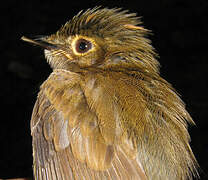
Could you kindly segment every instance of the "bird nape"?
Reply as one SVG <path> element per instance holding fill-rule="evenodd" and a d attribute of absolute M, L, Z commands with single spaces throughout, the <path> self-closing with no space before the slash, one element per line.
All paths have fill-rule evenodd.
<path fill-rule="evenodd" d="M 31 122 L 31 131 L 33 139 L 33 163 L 35 179 L 65 180 L 72 179 L 111 179 L 172 180 L 183 180 L 198 176 L 197 169 L 198 165 L 189 144 L 190 139 L 187 129 L 187 123 L 194 124 L 182 101 L 172 86 L 159 75 L 159 64 L 156 59 L 157 55 L 151 45 L 151 41 L 147 37 L 149 31 L 143 27 L 140 18 L 133 13 L 117 8 L 112 9 L 95 7 L 79 13 L 52 35 L 31 39 L 25 37 L 21 39 L 45 48 L 45 56 L 53 71 L 46 81 L 42 84 L 33 111 Z"/>

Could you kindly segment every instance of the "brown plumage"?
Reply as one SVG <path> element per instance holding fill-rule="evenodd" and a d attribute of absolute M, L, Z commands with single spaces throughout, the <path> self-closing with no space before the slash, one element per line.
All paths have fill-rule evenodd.
<path fill-rule="evenodd" d="M 115 179 L 170 180 L 179 180 L 192 179 L 192 175 L 197 175 L 197 163 L 190 147 L 189 142 L 190 138 L 187 129 L 187 122 L 194 124 L 184 104 L 170 84 L 159 76 L 159 65 L 154 50 L 146 36 L 149 31 L 142 27 L 140 19 L 135 15 L 119 9 L 95 8 L 80 13 L 67 23 L 55 34 L 33 40 L 23 37 L 23 40 L 45 47 L 45 56 L 53 71 L 49 77 L 41 86 L 32 116 L 31 129 L 33 141 L 34 175 L 36 179 L 62 180 L 75 179 Z"/>

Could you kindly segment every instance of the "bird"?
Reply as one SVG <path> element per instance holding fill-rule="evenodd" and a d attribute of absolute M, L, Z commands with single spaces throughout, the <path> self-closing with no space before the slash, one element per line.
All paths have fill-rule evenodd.
<path fill-rule="evenodd" d="M 172 85 L 160 76 L 160 70 L 159 57 L 149 38 L 151 31 L 145 28 L 140 17 L 122 8 L 115 8 L 95 7 L 80 12 L 67 22 L 55 34 L 30 38 L 23 36 L 22 40 L 43 48 L 46 59 L 53 71 L 41 86 L 33 110 L 31 121 L 31 129 L 33 152 L 33 170 L 35 179 L 42 180 L 98 179 L 127 180 L 184 180 L 198 177 L 198 164 L 190 146 L 190 136 L 187 129 L 189 124 L 195 125 L 192 119 L 179 95 Z"/>

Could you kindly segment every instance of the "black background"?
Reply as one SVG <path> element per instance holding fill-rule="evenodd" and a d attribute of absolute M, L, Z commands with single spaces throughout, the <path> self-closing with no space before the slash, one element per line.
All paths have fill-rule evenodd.
<path fill-rule="evenodd" d="M 207 43 L 208 25 L 208 0 L 202 0 L 193 1 L 187 0 L 163 0 L 117 1 L 59 1 L 16 1 L 6 0 L 1 5 L 0 28 L 1 32 L 0 43 L 0 96 L 1 104 L 0 133 L 0 178 L 25 177 L 32 177 L 32 157 L 30 129 L 30 119 L 32 111 L 40 85 L 47 78 L 51 71 L 44 58 L 42 50 L 21 41 L 20 39 L 22 35 L 30 36 L 37 35 L 48 35 L 55 32 L 62 25 L 74 15 L 81 10 L 98 5 L 105 7 L 122 7 L 131 11 L 129 12 L 137 12 L 144 22 L 145 27 L 153 31 L 154 36 L 150 36 L 153 44 L 160 56 L 161 70 L 161 75 L 173 85 L 181 95 L 187 106 L 187 108 L 197 125 L 196 127 L 190 127 L 189 131 L 192 139 L 191 144 L 192 148 L 201 167 L 200 171 L 201 179 L 208 179 L 208 157 L 207 124 L 208 102 L 207 88 L 208 82 L 208 57 L 207 53 L 208 49 Z"/>

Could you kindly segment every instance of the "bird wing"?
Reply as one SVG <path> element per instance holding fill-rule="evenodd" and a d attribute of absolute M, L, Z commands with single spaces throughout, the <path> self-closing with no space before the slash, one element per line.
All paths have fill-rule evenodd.
<path fill-rule="evenodd" d="M 62 75 L 55 73 L 54 72 L 44 84 L 43 84 L 34 107 L 31 122 L 31 131 L 33 139 L 33 143 L 34 173 L 35 179 L 46 180 L 44 179 L 55 180 L 84 179 L 140 179 L 144 180 L 146 177 L 139 161 L 136 157 L 131 157 L 128 150 L 131 145 L 131 143 L 127 141 L 120 144 L 115 142 L 109 142 L 104 138 L 100 128 L 98 116 L 92 110 L 87 103 L 85 95 L 79 85 L 79 77 L 76 77 L 75 73 L 71 74 L 71 78 L 67 73 L 67 78 Z"/>

